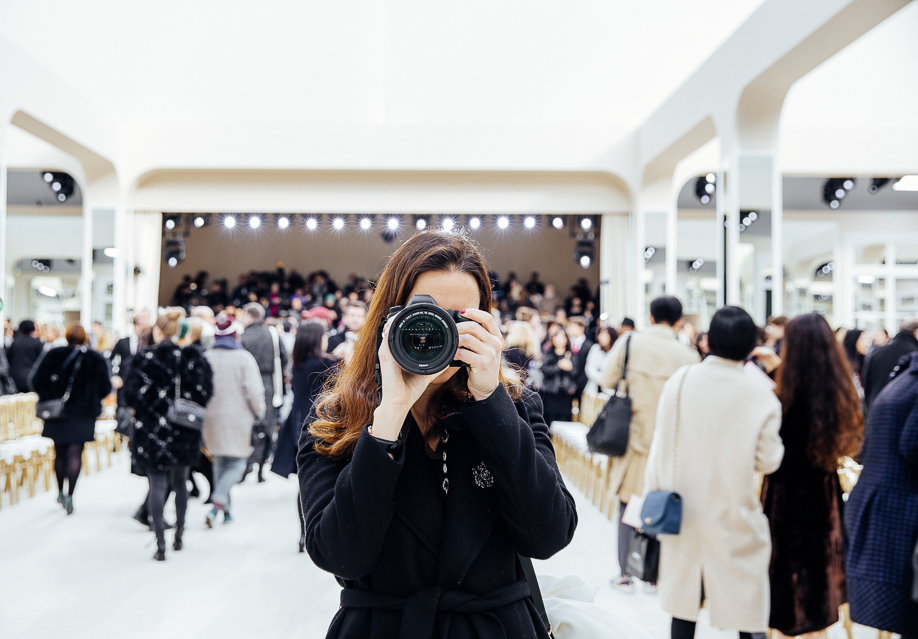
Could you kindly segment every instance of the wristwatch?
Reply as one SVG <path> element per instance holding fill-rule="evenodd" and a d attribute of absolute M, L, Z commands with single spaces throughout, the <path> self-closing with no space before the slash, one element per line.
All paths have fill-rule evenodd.
<path fill-rule="evenodd" d="M 377 437 L 372 434 L 372 424 L 367 424 L 368 432 L 371 438 L 382 444 L 385 451 L 395 457 L 400 451 L 404 445 L 405 436 L 404 438 L 405 431 L 404 427 L 399 433 L 397 439 L 393 441 Z"/>

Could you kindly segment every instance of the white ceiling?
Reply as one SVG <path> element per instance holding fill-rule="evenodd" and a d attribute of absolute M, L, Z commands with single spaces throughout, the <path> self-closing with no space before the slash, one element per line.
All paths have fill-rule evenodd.
<path fill-rule="evenodd" d="M 577 3 L 511 0 L 498 3 L 475 0 L 448 4 L 414 0 L 356 0 L 348 3 L 298 2 L 212 2 L 99 0 L 91 3 L 40 0 L 0 2 L 0 32 L 105 106 L 124 124 L 265 120 L 303 123 L 548 126 L 599 125 L 604 135 L 621 135 L 635 128 L 759 6 L 763 0 L 654 0 L 583 0 Z"/>

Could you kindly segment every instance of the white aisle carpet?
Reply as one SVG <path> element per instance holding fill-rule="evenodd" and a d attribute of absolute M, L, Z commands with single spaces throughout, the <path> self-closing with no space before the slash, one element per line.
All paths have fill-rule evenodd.
<path fill-rule="evenodd" d="M 234 523 L 209 530 L 203 525 L 207 508 L 199 500 L 190 500 L 183 552 L 171 552 L 171 532 L 167 532 L 167 562 L 153 562 L 154 536 L 130 517 L 146 494 L 146 480 L 129 474 L 127 453 L 115 455 L 112 467 L 80 478 L 74 500 L 75 512 L 68 518 L 56 501 L 56 491 L 43 492 L 10 508 L 5 501 L 0 512 L 0 639 L 205 639 L 307 639 L 322 638 L 338 606 L 339 587 L 331 576 L 317 569 L 305 554 L 297 553 L 296 479 L 286 480 L 267 472 L 268 482 L 258 485 L 253 474 L 234 490 Z M 595 601 L 655 639 L 669 638 L 669 618 L 660 608 L 656 596 L 643 593 L 625 594 L 612 590 L 608 583 L 617 570 L 615 543 L 616 527 L 575 491 L 581 520 L 574 541 L 568 548 L 546 562 L 536 562 L 536 572 L 560 576 L 572 572 L 601 588 Z M 737 634 L 711 629 L 703 612 L 697 636 L 701 639 L 734 638 Z M 845 635 L 841 628 L 832 628 L 829 639 L 842 639 Z M 873 639 L 877 634 L 861 628 L 856 636 Z M 167 520 L 174 521 L 174 510 L 167 507 Z"/>

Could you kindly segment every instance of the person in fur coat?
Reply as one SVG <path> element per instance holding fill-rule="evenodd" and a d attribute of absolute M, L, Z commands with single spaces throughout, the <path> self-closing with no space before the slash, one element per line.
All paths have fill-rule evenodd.
<path fill-rule="evenodd" d="M 822 631 L 838 621 L 840 606 L 847 602 L 842 524 L 842 494 L 837 471 L 839 457 L 857 454 L 863 427 L 860 404 L 851 369 L 827 322 L 814 313 L 796 317 L 787 325 L 776 392 L 782 404 L 781 436 L 786 452 L 780 468 L 764 480 L 762 495 L 763 510 L 768 517 L 772 540 L 770 571 L 771 608 L 769 626 L 788 636 Z"/>
<path fill-rule="evenodd" d="M 181 397 L 205 407 L 213 392 L 212 370 L 204 356 L 194 347 L 181 348 L 173 342 L 184 316 L 182 309 L 170 309 L 158 318 L 153 329 L 154 345 L 135 356 L 125 384 L 125 397 L 135 414 L 135 427 L 131 445 L 132 456 L 137 466 L 147 474 L 150 484 L 150 509 L 158 549 L 154 559 L 165 560 L 163 507 L 170 488 L 175 494 L 177 515 L 174 550 L 181 550 L 188 494 L 186 482 L 190 468 L 200 454 L 201 432 L 176 426 L 166 420 L 169 401 L 176 398 L 176 379 L 178 375 Z"/>

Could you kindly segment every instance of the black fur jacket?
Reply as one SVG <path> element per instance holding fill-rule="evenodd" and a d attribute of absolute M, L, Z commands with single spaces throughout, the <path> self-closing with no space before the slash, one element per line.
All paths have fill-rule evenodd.
<path fill-rule="evenodd" d="M 177 366 L 181 376 L 180 385 L 182 397 L 205 407 L 213 392 L 213 375 L 209 363 L 197 349 L 190 347 L 180 348 L 168 339 L 159 344 L 145 349 L 134 356 L 124 387 L 126 404 L 134 410 L 135 421 L 131 447 L 133 459 L 138 468 L 144 471 L 159 471 L 169 468 L 194 465 L 200 453 L 200 433 L 170 424 L 165 418 L 168 408 L 168 400 L 176 397 L 175 381 Z"/>
<path fill-rule="evenodd" d="M 31 378 L 31 385 L 41 401 L 62 398 L 79 359 L 81 365 L 74 378 L 70 397 L 64 406 L 63 417 L 97 418 L 102 412 L 102 400 L 112 391 L 107 362 L 101 354 L 91 350 L 70 357 L 74 352 L 74 346 L 55 347 L 44 354 L 37 364 Z"/>

